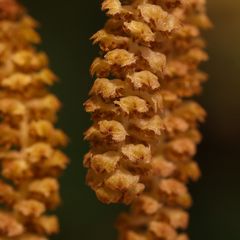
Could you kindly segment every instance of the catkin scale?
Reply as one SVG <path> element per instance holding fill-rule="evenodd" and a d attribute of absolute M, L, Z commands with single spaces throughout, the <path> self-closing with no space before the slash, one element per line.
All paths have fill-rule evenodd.
<path fill-rule="evenodd" d="M 1 168 L 0 177 L 0 240 L 12 239 L 25 240 L 46 240 L 51 235 L 60 231 L 57 216 L 48 214 L 48 210 L 56 209 L 60 202 L 58 177 L 65 168 L 69 160 L 58 148 L 67 144 L 67 137 L 62 131 L 54 127 L 57 118 L 56 114 L 61 105 L 57 97 L 49 93 L 48 89 L 57 79 L 54 73 L 49 69 L 47 55 L 36 50 L 35 45 L 40 43 L 40 37 L 35 30 L 37 23 L 27 14 L 25 9 L 13 0 L 0 0 L 0 59 L 1 63 L 0 70 L 0 164 Z"/>
<path fill-rule="evenodd" d="M 187 235 L 179 233 L 187 228 L 189 215 L 186 211 L 192 204 L 192 200 L 187 188 L 187 183 L 191 180 L 196 181 L 201 175 L 197 162 L 193 160 L 196 150 L 196 146 L 201 140 L 201 135 L 198 129 L 198 124 L 204 121 L 206 114 L 203 108 L 197 103 L 189 98 L 202 92 L 202 85 L 207 79 L 207 75 L 198 69 L 200 63 L 207 60 L 208 56 L 204 50 L 205 46 L 200 30 L 211 27 L 211 23 L 206 15 L 205 0 L 136 0 L 131 1 L 105 0 L 102 4 L 102 9 L 109 17 L 103 29 L 94 34 L 92 38 L 94 44 L 98 44 L 102 53 L 102 57 L 98 57 L 94 60 L 90 70 L 92 74 L 96 79 L 90 92 L 90 97 L 84 104 L 87 112 L 91 113 L 94 124 L 85 133 L 85 137 L 91 144 L 91 148 L 84 158 L 84 165 L 88 168 L 87 183 L 96 193 L 99 200 L 105 203 L 122 203 L 131 204 L 130 212 L 121 215 L 117 222 L 120 240 L 188 240 Z"/>

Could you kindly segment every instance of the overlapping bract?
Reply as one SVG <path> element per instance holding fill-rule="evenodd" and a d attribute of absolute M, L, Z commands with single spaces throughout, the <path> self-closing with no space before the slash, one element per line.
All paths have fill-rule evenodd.
<path fill-rule="evenodd" d="M 38 34 L 35 30 L 37 24 L 31 17 L 27 15 L 25 10 L 13 0 L 0 0 L 0 7 L 0 107 L 0 201 L 1 206 L 0 215 L 0 240 L 14 239 L 19 240 L 47 240 L 48 236 L 58 232 L 59 226 L 57 217 L 53 215 L 48 215 L 48 210 L 52 210 L 56 208 L 60 202 L 58 177 L 65 168 L 68 162 L 67 157 L 57 148 L 66 145 L 68 139 L 63 132 L 55 128 L 54 124 L 56 120 L 56 113 L 59 109 L 61 104 L 56 97 L 48 92 L 48 86 L 50 86 L 56 81 L 56 77 L 52 71 L 48 68 L 48 59 L 45 53 L 39 52 L 35 49 L 34 45 L 40 43 L 40 38 Z"/>
<path fill-rule="evenodd" d="M 90 98 L 85 104 L 86 111 L 91 113 L 95 124 L 85 132 L 85 138 L 91 142 L 91 150 L 85 157 L 84 164 L 88 169 L 87 182 L 96 193 L 98 198 L 105 203 L 132 203 L 130 212 L 120 216 L 117 224 L 121 240 L 184 240 L 188 239 L 187 235 L 180 233 L 188 226 L 188 214 L 185 210 L 190 207 L 192 201 L 186 185 L 191 180 L 197 180 L 201 174 L 197 163 L 192 159 L 196 153 L 196 146 L 201 140 L 201 135 L 198 130 L 198 124 L 204 120 L 206 113 L 200 105 L 188 98 L 201 92 L 202 84 L 207 78 L 206 74 L 197 69 L 200 63 L 208 59 L 207 55 L 204 51 L 205 43 L 201 36 L 200 29 L 210 27 L 211 23 L 206 15 L 205 0 L 137 0 L 133 1 L 105 0 L 102 5 L 102 10 L 106 11 L 109 18 L 104 28 L 96 33 L 92 38 L 94 43 L 99 44 L 103 56 L 95 59 L 91 67 L 91 74 L 97 77 L 90 92 Z"/>

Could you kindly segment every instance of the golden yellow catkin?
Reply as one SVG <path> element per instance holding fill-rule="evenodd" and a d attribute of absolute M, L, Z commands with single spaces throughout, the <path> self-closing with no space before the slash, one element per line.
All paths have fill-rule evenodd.
<path fill-rule="evenodd" d="M 96 193 L 98 198 L 105 203 L 115 203 L 119 202 L 132 203 L 130 212 L 120 216 L 117 222 L 120 240 L 188 240 L 187 234 L 181 233 L 188 225 L 188 214 L 185 210 L 191 206 L 191 197 L 187 188 L 188 180 L 197 180 L 201 174 L 197 163 L 193 159 L 196 152 L 196 146 L 201 140 L 201 135 L 198 130 L 198 124 L 204 120 L 206 113 L 200 105 L 189 98 L 201 92 L 203 82 L 207 80 L 207 75 L 198 69 L 200 63 L 208 59 L 207 55 L 204 50 L 205 43 L 201 36 L 200 30 L 211 27 L 211 23 L 206 14 L 205 0 L 103 0 L 102 9 L 109 17 L 103 29 L 97 32 L 92 38 L 93 42 L 99 44 L 102 53 L 101 57 L 95 59 L 91 67 L 91 72 L 96 79 L 90 93 L 90 97 L 85 104 L 86 111 L 91 113 L 94 124 L 85 132 L 85 138 L 91 142 L 91 150 L 85 155 L 84 164 L 88 169 L 87 182 Z"/>
<path fill-rule="evenodd" d="M 59 229 L 58 218 L 54 215 L 49 215 L 48 211 L 56 208 L 60 202 L 58 177 L 65 168 L 68 162 L 67 158 L 58 148 L 67 144 L 67 138 L 63 132 L 55 128 L 56 114 L 61 105 L 57 97 L 49 93 L 48 89 L 56 80 L 56 76 L 48 67 L 48 59 L 45 53 L 36 51 L 35 45 L 40 43 L 40 38 L 35 29 L 38 25 L 15 0 L 0 0 L 0 123 L 0 205 L 0 240 L 47 240 L 49 235 L 57 233 Z"/>

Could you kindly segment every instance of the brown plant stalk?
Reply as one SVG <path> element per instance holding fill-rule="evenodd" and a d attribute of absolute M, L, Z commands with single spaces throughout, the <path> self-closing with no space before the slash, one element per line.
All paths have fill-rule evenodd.
<path fill-rule="evenodd" d="M 193 160 L 196 150 L 196 146 L 201 140 L 201 135 L 198 129 L 198 124 L 204 120 L 206 113 L 200 105 L 191 99 L 192 96 L 200 93 L 202 89 L 202 83 L 207 80 L 207 75 L 198 69 L 200 63 L 208 59 L 207 55 L 204 50 L 205 46 L 200 30 L 211 27 L 211 23 L 206 15 L 205 0 L 134 0 L 130 1 L 110 0 L 103 0 L 102 9 L 109 17 L 103 29 L 97 32 L 92 38 L 94 43 L 99 44 L 101 51 L 101 57 L 96 58 L 91 67 L 91 72 L 96 79 L 90 93 L 90 97 L 85 104 L 86 111 L 91 113 L 94 124 L 85 132 L 85 138 L 91 142 L 91 150 L 85 155 L 84 164 L 88 169 L 87 182 L 95 192 L 100 201 L 107 203 L 122 203 L 131 204 L 130 212 L 120 216 L 117 222 L 120 240 L 188 240 L 187 234 L 182 233 L 188 226 L 189 217 L 186 211 L 191 205 L 192 200 L 187 188 L 187 183 L 191 180 L 198 180 L 200 172 L 197 162 Z"/>
<path fill-rule="evenodd" d="M 15 0 L 0 0 L 0 123 L 0 202 L 1 206 L 0 213 L 0 240 L 47 240 L 49 235 L 57 233 L 59 229 L 58 218 L 54 215 L 49 215 L 48 211 L 56 208 L 60 202 L 58 177 L 65 168 L 68 162 L 67 158 L 58 148 L 67 144 L 67 138 L 63 132 L 55 128 L 56 114 L 60 107 L 60 102 L 54 95 L 49 93 L 48 89 L 56 80 L 56 75 L 48 68 L 48 59 L 45 53 L 36 51 L 35 45 L 40 43 L 40 38 L 35 29 L 38 25 Z"/>

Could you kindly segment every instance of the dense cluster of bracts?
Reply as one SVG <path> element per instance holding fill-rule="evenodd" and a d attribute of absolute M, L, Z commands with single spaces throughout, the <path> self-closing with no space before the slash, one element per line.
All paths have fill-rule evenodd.
<path fill-rule="evenodd" d="M 188 236 L 184 232 L 188 225 L 189 216 L 186 211 L 191 205 L 192 200 L 187 188 L 187 183 L 191 180 L 197 180 L 201 174 L 198 165 L 193 159 L 196 152 L 196 146 L 201 140 L 201 135 L 198 130 L 198 123 L 204 121 L 206 113 L 200 105 L 189 98 L 201 92 L 202 83 L 207 79 L 207 75 L 198 69 L 200 63 L 208 59 L 207 55 L 204 50 L 205 43 L 201 36 L 200 30 L 211 26 L 211 22 L 206 15 L 205 0 L 134 0 L 130 1 L 106 0 L 102 4 L 102 10 L 106 12 L 109 17 L 104 28 L 96 33 L 92 38 L 95 44 L 99 44 L 101 51 L 101 57 L 96 58 L 91 67 L 91 72 L 96 79 L 90 93 L 90 97 L 85 104 L 86 111 L 91 113 L 94 124 L 85 132 L 85 138 L 91 142 L 91 150 L 85 155 L 84 164 L 88 169 L 87 182 L 96 193 L 99 200 L 105 203 L 122 203 L 131 204 L 130 212 L 121 215 L 117 222 L 120 240 L 187 240 Z"/>
<path fill-rule="evenodd" d="M 66 166 L 68 159 L 58 148 L 65 145 L 67 141 L 65 134 L 60 130 L 54 128 L 54 124 L 56 120 L 56 113 L 60 107 L 60 102 L 56 97 L 48 92 L 48 86 L 50 86 L 56 81 L 56 77 L 48 67 L 48 60 L 46 54 L 37 52 L 34 46 L 40 42 L 40 38 L 35 29 L 37 25 L 35 21 L 27 15 L 25 10 L 13 0 L 0 0 L 0 118 L 0 240 L 47 240 L 49 235 L 57 233 L 59 228 L 58 220 L 56 216 L 48 214 L 48 211 L 55 209 L 60 203 L 58 176 Z"/>

